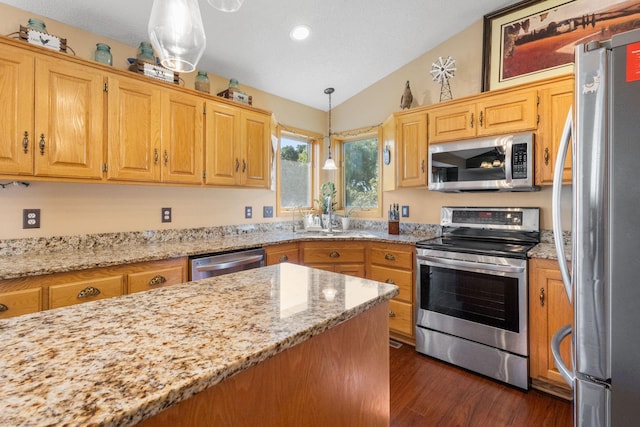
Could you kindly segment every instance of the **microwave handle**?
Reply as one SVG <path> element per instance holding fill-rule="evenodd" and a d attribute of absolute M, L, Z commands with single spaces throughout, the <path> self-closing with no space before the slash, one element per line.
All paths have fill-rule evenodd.
<path fill-rule="evenodd" d="M 558 262 L 566 294 L 570 303 L 572 302 L 572 288 L 571 277 L 569 273 L 568 264 L 564 248 L 564 243 L 562 233 L 561 208 L 561 194 L 564 164 L 565 164 L 569 145 L 572 133 L 572 107 L 570 107 L 565 123 L 562 134 L 559 148 L 555 165 L 552 195 L 552 209 L 553 231 L 555 246 L 557 254 Z"/>

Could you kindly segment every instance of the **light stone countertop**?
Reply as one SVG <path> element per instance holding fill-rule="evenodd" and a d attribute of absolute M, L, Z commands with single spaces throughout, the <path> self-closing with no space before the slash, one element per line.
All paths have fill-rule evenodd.
<path fill-rule="evenodd" d="M 284 231 L 256 232 L 218 236 L 206 239 L 189 239 L 189 235 L 181 236 L 180 240 L 149 242 L 139 241 L 132 238 L 132 243 L 118 242 L 109 247 L 103 243 L 96 247 L 69 249 L 59 249 L 54 247 L 47 251 L 28 252 L 0 257 L 0 280 L 88 269 L 180 257 L 267 246 L 273 244 L 322 239 L 327 240 L 334 239 L 342 241 L 349 240 L 357 240 L 412 244 L 420 240 L 436 237 L 436 233 L 390 235 L 385 232 L 360 230 L 355 230 L 342 233 L 337 232 L 330 236 L 312 233 Z"/>
<path fill-rule="evenodd" d="M 36 313 L 0 321 L 0 411 L 2 425 L 89 425 L 122 426 L 132 425 L 223 380 L 397 295 L 396 286 L 285 263 L 183 284 Z"/>

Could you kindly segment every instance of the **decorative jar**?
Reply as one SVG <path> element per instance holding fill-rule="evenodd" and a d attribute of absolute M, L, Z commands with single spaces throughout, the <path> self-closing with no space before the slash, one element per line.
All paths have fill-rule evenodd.
<path fill-rule="evenodd" d="M 102 43 L 96 43 L 96 49 L 94 59 L 98 62 L 111 66 L 113 60 L 109 45 Z"/>
<path fill-rule="evenodd" d="M 237 79 L 233 78 L 229 80 L 229 86 L 230 90 L 232 88 L 236 89 L 239 88 L 239 83 Z"/>
<path fill-rule="evenodd" d="M 154 64 L 156 63 L 155 57 L 151 43 L 147 42 L 141 42 L 139 46 L 138 51 L 137 59 L 142 62 L 146 62 Z"/>
<path fill-rule="evenodd" d="M 210 82 L 206 71 L 198 71 L 197 75 L 195 79 L 195 89 L 201 92 L 208 93 L 210 93 Z"/>
<path fill-rule="evenodd" d="M 28 21 L 27 27 L 28 29 L 48 34 L 45 23 L 41 20 L 34 18 L 29 18 Z"/>

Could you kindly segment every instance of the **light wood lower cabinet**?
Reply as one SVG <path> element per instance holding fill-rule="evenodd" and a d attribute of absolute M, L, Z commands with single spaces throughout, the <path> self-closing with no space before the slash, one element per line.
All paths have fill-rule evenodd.
<path fill-rule="evenodd" d="M 187 257 L 145 262 L 93 269 L 13 279 L 0 280 L 0 318 L 4 318 L 96 300 L 186 282 L 187 278 Z"/>
<path fill-rule="evenodd" d="M 323 241 L 321 242 L 302 242 L 300 245 L 300 252 L 303 265 L 311 267 L 365 278 L 366 242 L 349 242 Z"/>
<path fill-rule="evenodd" d="M 272 265 L 282 263 L 282 262 L 299 263 L 299 243 L 286 243 L 284 244 L 279 244 L 265 247 L 266 265 Z"/>
<path fill-rule="evenodd" d="M 551 351 L 550 341 L 554 333 L 563 326 L 573 323 L 573 311 L 565 292 L 557 261 L 553 260 L 531 259 L 529 263 L 529 314 L 530 366 L 530 374 L 533 387 L 567 398 L 571 398 L 571 389 L 564 380 L 555 365 Z M 569 362 L 571 358 L 570 339 L 563 342 L 560 350 L 564 361 Z"/>
<path fill-rule="evenodd" d="M 394 284 L 399 287 L 399 294 L 389 302 L 389 326 L 392 337 L 401 341 L 414 344 L 415 340 L 414 304 L 415 286 L 414 266 L 415 262 L 415 247 L 408 245 L 373 242 L 370 246 L 369 253 L 369 269 L 367 277 L 373 280 Z"/>
<path fill-rule="evenodd" d="M 42 306 L 42 287 L 36 287 L 36 288 L 12 291 L 0 293 L 0 319 L 36 312 L 41 310 Z"/>

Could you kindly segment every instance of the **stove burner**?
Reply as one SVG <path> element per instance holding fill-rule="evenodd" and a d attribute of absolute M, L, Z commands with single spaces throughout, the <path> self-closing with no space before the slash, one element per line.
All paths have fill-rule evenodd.
<path fill-rule="evenodd" d="M 513 258 L 526 258 L 529 250 L 537 243 L 499 241 L 491 240 L 484 240 L 464 239 L 448 237 L 439 237 L 437 238 L 421 241 L 416 243 L 416 247 L 423 249 L 439 250 L 449 252 L 456 252 L 476 254 L 501 256 Z"/>

